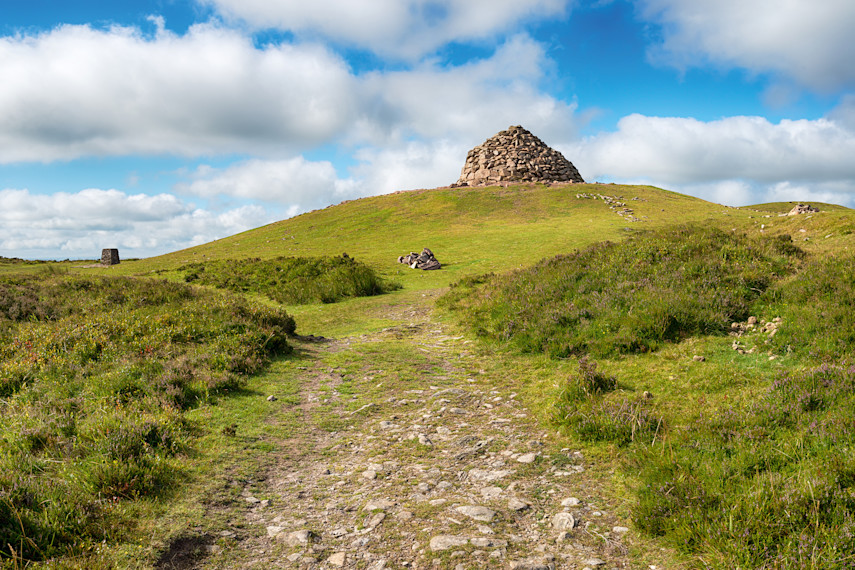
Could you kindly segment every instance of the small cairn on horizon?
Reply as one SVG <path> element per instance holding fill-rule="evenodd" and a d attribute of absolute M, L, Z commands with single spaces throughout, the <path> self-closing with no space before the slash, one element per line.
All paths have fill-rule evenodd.
<path fill-rule="evenodd" d="M 574 165 L 559 152 L 546 145 L 537 137 L 521 126 L 512 126 L 498 133 L 478 146 L 469 151 L 459 180 L 450 187 L 487 186 L 521 182 L 533 182 L 550 183 L 555 182 L 584 183 L 583 179 Z"/>

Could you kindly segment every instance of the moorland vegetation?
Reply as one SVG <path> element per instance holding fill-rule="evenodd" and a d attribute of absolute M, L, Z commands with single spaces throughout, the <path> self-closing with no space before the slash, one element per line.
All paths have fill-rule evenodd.
<path fill-rule="evenodd" d="M 198 474 L 190 465 L 207 457 L 197 444 L 203 430 L 191 412 L 203 406 L 212 408 L 252 388 L 257 374 L 277 359 L 288 358 L 297 325 L 303 333 L 377 330 L 389 324 L 372 316 L 378 303 L 421 303 L 433 309 L 431 292 L 444 295 L 434 318 L 454 322 L 495 353 L 522 362 L 555 362 L 555 370 L 573 369 L 552 383 L 536 384 L 523 367 L 508 369 L 509 380 L 570 440 L 615 471 L 614 491 L 626 494 L 635 527 L 677 550 L 687 566 L 762 568 L 840 568 L 855 562 L 855 362 L 855 255 L 850 246 L 855 216 L 844 208 L 799 218 L 778 217 L 785 204 L 734 210 L 655 188 L 585 185 L 585 191 L 632 197 L 638 223 L 630 227 L 600 200 L 575 200 L 561 187 L 446 189 L 389 195 L 350 202 L 182 252 L 101 269 L 11 261 L 1 265 L 0 298 L 0 564 L 21 566 L 40 561 L 111 560 L 110 547 L 128 542 L 144 527 L 137 504 L 173 501 Z M 419 273 L 394 263 L 397 252 L 430 246 L 447 261 L 440 272 Z M 761 329 L 762 322 L 778 322 L 773 335 Z M 263 418 L 242 409 L 247 425 Z M 361 261 L 337 255 L 344 248 Z"/>

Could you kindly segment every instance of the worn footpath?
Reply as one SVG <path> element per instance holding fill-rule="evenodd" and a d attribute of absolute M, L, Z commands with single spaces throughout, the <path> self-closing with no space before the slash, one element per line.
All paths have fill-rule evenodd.
<path fill-rule="evenodd" d="M 313 356 L 300 362 L 301 392 L 298 404 L 282 404 L 282 410 L 300 414 L 299 426 L 282 445 L 290 451 L 250 484 L 245 484 L 232 517 L 235 526 L 251 531 L 222 530 L 221 539 L 235 542 L 199 563 L 206 568 L 355 568 L 371 570 L 410 568 L 440 568 L 581 569 L 634 567 L 628 555 L 632 534 L 626 521 L 617 519 L 594 488 L 585 456 L 544 432 L 508 381 L 487 368 L 472 352 L 472 342 L 452 335 L 425 312 L 412 311 L 406 323 L 366 336 L 303 343 L 302 349 Z"/>

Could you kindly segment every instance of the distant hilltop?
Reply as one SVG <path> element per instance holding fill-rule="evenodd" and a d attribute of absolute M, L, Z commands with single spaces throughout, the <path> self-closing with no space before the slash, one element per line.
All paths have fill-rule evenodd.
<path fill-rule="evenodd" d="M 517 182 L 564 182 L 585 183 L 575 166 L 559 152 L 546 145 L 537 137 L 521 126 L 512 126 L 498 133 L 478 146 L 469 151 L 460 178 L 452 187 L 471 186 L 486 186 Z"/>

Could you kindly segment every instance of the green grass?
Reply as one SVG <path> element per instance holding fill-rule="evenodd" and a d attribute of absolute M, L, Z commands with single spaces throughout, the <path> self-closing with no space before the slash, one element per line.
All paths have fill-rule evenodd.
<path fill-rule="evenodd" d="M 4 280 L 0 286 L 0 405 L 3 421 L 0 431 L 0 539 L 4 556 L 23 562 L 84 555 L 100 542 L 122 542 L 134 524 L 124 516 L 123 502 L 168 496 L 180 480 L 184 458 L 194 444 L 194 428 L 186 419 L 186 411 L 241 388 L 248 377 L 262 370 L 272 356 L 292 350 L 285 337 L 294 332 L 294 321 L 285 311 L 251 303 L 233 295 L 200 290 L 181 284 L 144 279 L 61 276 L 46 280 L 26 277 Z"/>
<path fill-rule="evenodd" d="M 0 542 L 12 545 L 0 554 L 10 565 L 52 558 L 73 567 L 150 567 L 167 543 L 195 524 L 213 533 L 224 526 L 230 504 L 243 488 L 234 485 L 275 464 L 289 437 L 306 422 L 333 431 L 344 422 L 330 413 L 338 405 L 351 412 L 370 402 L 381 404 L 390 392 L 446 382 L 405 324 L 430 311 L 451 284 L 470 277 L 470 287 L 455 287 L 456 303 L 477 314 L 478 276 L 489 274 L 503 310 L 484 310 L 478 318 L 493 341 L 465 345 L 480 370 L 466 370 L 467 377 L 519 394 L 543 427 L 559 425 L 567 446 L 583 449 L 598 477 L 586 481 L 595 492 L 623 499 L 621 511 L 649 534 L 634 543 L 636 559 L 657 563 L 661 545 L 677 547 L 691 566 L 838 568 L 851 548 L 851 371 L 838 357 L 851 348 L 852 210 L 820 205 L 822 212 L 806 216 L 778 216 L 792 207 L 782 203 L 732 209 L 650 186 L 590 185 L 420 190 L 347 202 L 190 249 L 110 267 L 85 267 L 83 262 L 37 263 L 0 259 L 0 392 L 3 419 L 0 460 Z M 380 278 L 403 286 L 384 295 L 341 298 L 327 305 L 323 295 L 291 300 L 272 293 L 284 282 L 267 279 L 282 258 L 339 257 L 347 252 Z M 273 355 L 289 350 L 279 337 L 293 328 L 292 315 L 301 333 L 340 337 L 374 333 L 388 340 L 324 356 L 322 364 L 341 376 L 324 387 L 331 402 L 316 406 L 307 418 L 299 409 L 302 369 L 318 359 L 307 342 L 286 360 Z M 587 303 L 590 323 L 530 325 L 523 353 L 507 352 L 509 308 L 525 288 L 532 319 L 555 315 L 553 298 L 564 294 L 566 305 Z M 753 332 L 739 339 L 750 353 L 733 351 L 728 322 L 750 315 L 784 321 L 775 337 Z M 444 266 L 440 271 L 420 272 L 396 263 L 397 256 L 429 246 Z M 559 282 L 533 296 L 546 273 L 593 284 L 583 295 Z M 215 274 L 209 284 L 233 291 L 225 293 L 180 283 L 194 272 Z M 718 228 L 701 233 L 664 229 L 678 221 Z M 599 196 L 618 197 L 639 221 L 630 221 Z M 588 259 L 588 272 L 574 272 L 571 262 Z M 607 335 L 594 336 L 593 320 L 604 326 Z M 277 394 L 280 406 L 268 405 L 266 394 Z M 580 369 L 577 357 L 596 355 Z M 430 318 L 450 321 L 441 310 Z M 146 280 L 155 274 L 173 282 Z"/>
<path fill-rule="evenodd" d="M 850 454 L 855 436 L 855 367 L 851 366 L 855 325 L 855 256 L 842 247 L 830 255 L 826 247 L 810 257 L 781 232 L 749 235 L 699 227 L 677 227 L 611 244 L 602 244 L 510 273 L 462 281 L 442 300 L 473 332 L 522 353 L 541 353 L 553 359 L 579 355 L 578 370 L 556 386 L 552 421 L 573 438 L 619 453 L 634 495 L 632 512 L 635 525 L 709 567 L 844 568 L 855 562 L 851 555 L 855 546 L 855 465 Z M 756 328 L 731 328 L 731 321 L 745 321 L 751 314 L 761 317 Z M 777 316 L 776 327 L 759 326 Z M 729 345 L 735 340 L 745 353 L 738 353 Z M 597 364 L 587 359 L 588 354 L 602 358 Z M 740 337 L 724 335 L 740 329 Z"/>

